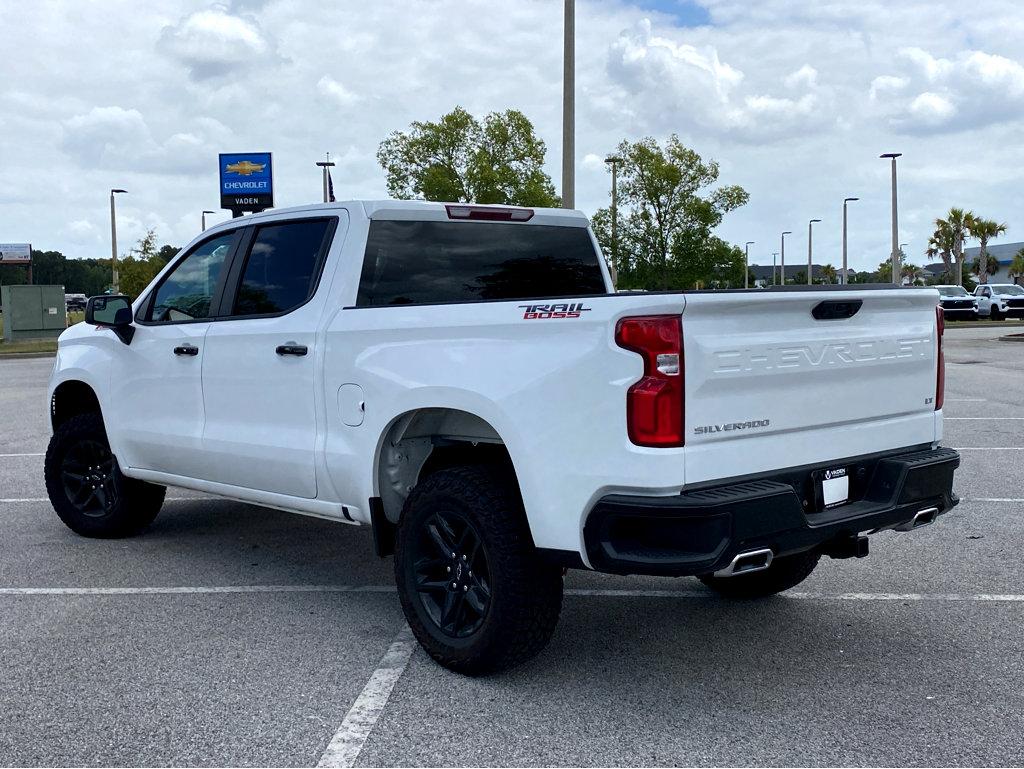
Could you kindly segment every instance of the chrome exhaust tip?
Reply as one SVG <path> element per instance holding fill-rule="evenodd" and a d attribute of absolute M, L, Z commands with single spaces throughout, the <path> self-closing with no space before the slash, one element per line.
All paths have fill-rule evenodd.
<path fill-rule="evenodd" d="M 714 572 L 714 577 L 730 577 L 765 570 L 770 566 L 773 559 L 773 552 L 769 547 L 745 552 L 736 555 L 726 568 Z"/>
<path fill-rule="evenodd" d="M 905 532 L 915 530 L 931 524 L 936 520 L 939 511 L 937 507 L 930 507 L 918 511 L 911 520 L 895 527 L 895 531 Z"/>

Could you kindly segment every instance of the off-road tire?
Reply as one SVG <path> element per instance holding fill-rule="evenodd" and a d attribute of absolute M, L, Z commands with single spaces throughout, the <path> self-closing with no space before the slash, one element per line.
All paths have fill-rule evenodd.
<path fill-rule="evenodd" d="M 748 574 L 731 577 L 716 577 L 711 574 L 698 576 L 701 582 L 724 597 L 738 599 L 753 599 L 767 597 L 789 589 L 799 584 L 813 572 L 820 558 L 820 553 L 815 550 L 792 555 L 775 558 L 767 569 Z"/>
<path fill-rule="evenodd" d="M 166 487 L 125 477 L 121 472 L 110 450 L 101 416 L 95 412 L 74 416 L 58 427 L 51 439 L 45 456 L 44 473 L 48 496 L 58 516 L 71 529 L 83 537 L 114 538 L 134 535 L 152 523 L 163 505 Z M 103 457 L 103 469 L 92 470 L 100 465 L 100 459 L 95 466 L 87 463 L 85 472 L 96 477 L 87 479 L 82 485 L 82 494 L 73 494 L 68 488 L 79 481 L 69 481 L 68 474 L 79 451 L 84 456 Z M 95 497 L 88 498 L 95 509 L 89 510 L 82 500 L 93 486 L 93 479 L 103 492 L 102 500 Z"/>
<path fill-rule="evenodd" d="M 516 666 L 536 656 L 550 640 L 559 617 L 563 592 L 562 569 L 539 558 L 530 535 L 518 490 L 507 475 L 487 466 L 459 466 L 432 473 L 417 485 L 406 500 L 396 534 L 395 575 L 403 611 L 416 639 L 435 661 L 452 671 L 473 676 L 493 673 Z M 448 600 L 448 596 L 436 588 L 420 591 L 426 581 L 423 563 L 430 563 L 426 570 L 439 569 L 448 589 L 453 567 L 459 571 L 459 579 L 468 579 L 464 589 L 487 596 L 486 609 L 461 608 L 461 617 L 472 617 L 477 626 L 442 631 L 443 617 L 431 617 L 429 602 Z M 428 549 L 432 542 L 439 553 L 442 544 L 431 537 L 431 531 L 440 531 L 446 539 L 452 531 L 438 527 L 438 516 L 468 524 L 460 541 L 475 535 L 477 544 L 465 548 L 473 552 L 468 563 L 476 562 L 476 577 L 466 566 L 467 578 L 458 563 L 461 559 L 435 564 L 436 554 Z M 487 592 L 479 585 L 486 574 Z M 468 633 L 463 637 L 455 637 L 454 632 Z"/>

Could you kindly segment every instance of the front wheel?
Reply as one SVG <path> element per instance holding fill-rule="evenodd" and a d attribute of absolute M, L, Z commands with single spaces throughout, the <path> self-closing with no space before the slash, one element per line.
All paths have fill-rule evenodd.
<path fill-rule="evenodd" d="M 406 501 L 398 529 L 395 559 L 395 574 L 404 614 L 417 640 L 435 661 L 451 670 L 468 675 L 482 675 L 513 667 L 537 655 L 550 640 L 560 613 L 562 598 L 562 569 L 540 560 L 532 543 L 516 486 L 494 470 L 485 467 L 467 466 L 438 471 L 418 484 Z"/>
<path fill-rule="evenodd" d="M 792 555 L 775 558 L 767 569 L 751 573 L 730 577 L 717 577 L 712 574 L 698 576 L 703 584 L 725 597 L 739 599 L 763 598 L 790 589 L 805 580 L 814 570 L 820 558 L 820 553 L 815 550 Z"/>
<path fill-rule="evenodd" d="M 139 532 L 154 520 L 164 501 L 166 487 L 128 478 L 122 474 L 108 443 L 102 418 L 99 414 L 89 413 L 73 417 L 57 428 L 47 449 L 44 468 L 46 486 L 49 498 L 57 514 L 68 527 L 82 536 L 108 538 L 128 536 Z"/>
<path fill-rule="evenodd" d="M 993 304 L 990 310 L 990 319 L 994 321 L 1003 321 L 1004 317 L 998 308 Z"/>

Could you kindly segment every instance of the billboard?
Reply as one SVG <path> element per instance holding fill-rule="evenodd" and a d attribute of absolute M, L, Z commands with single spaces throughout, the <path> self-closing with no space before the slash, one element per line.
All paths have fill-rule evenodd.
<path fill-rule="evenodd" d="M 31 265 L 31 244 L 23 243 L 0 243 L 0 264 L 12 264 Z"/>
<path fill-rule="evenodd" d="M 219 155 L 219 176 L 221 207 L 231 210 L 236 213 L 243 211 L 259 211 L 273 206 L 273 188 L 272 157 L 270 152 L 256 153 L 223 153 Z"/>

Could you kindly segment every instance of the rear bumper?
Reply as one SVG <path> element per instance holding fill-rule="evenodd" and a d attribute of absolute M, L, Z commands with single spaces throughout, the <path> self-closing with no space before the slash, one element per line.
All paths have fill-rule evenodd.
<path fill-rule="evenodd" d="M 704 574 L 726 568 L 737 554 L 768 547 L 775 557 L 818 548 L 841 557 L 852 554 L 845 545 L 858 535 L 909 524 L 921 510 L 935 508 L 934 517 L 948 511 L 960 501 L 952 491 L 953 474 L 960 461 L 958 453 L 946 447 L 848 459 L 776 473 L 768 477 L 729 482 L 668 497 L 649 497 L 617 494 L 603 497 L 590 512 L 583 531 L 588 558 L 594 569 L 609 573 L 678 576 Z M 850 477 L 850 503 L 829 509 L 822 509 L 818 482 L 823 469 L 846 467 Z"/>

